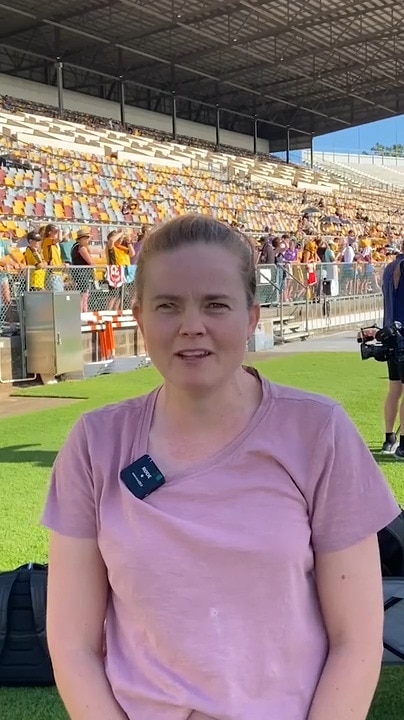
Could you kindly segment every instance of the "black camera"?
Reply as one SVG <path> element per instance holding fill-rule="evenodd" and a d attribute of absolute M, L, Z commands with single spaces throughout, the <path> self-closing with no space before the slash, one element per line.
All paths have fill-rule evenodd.
<path fill-rule="evenodd" d="M 389 326 L 384 328 L 379 328 L 376 326 L 362 328 L 358 334 L 357 340 L 360 345 L 361 359 L 365 360 L 372 358 L 379 362 L 384 362 L 389 360 L 393 360 L 398 363 L 404 363 L 404 327 L 400 322 L 396 321 Z"/>

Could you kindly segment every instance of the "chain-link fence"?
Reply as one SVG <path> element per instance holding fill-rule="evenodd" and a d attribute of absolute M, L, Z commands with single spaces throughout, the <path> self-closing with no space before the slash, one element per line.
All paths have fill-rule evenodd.
<path fill-rule="evenodd" d="M 0 334 L 6 333 L 11 334 L 17 333 L 20 323 L 20 319 L 19 315 L 20 311 L 18 301 L 22 294 L 26 290 L 27 284 L 27 270 L 17 270 L 10 272 L 0 271 Z"/>
<path fill-rule="evenodd" d="M 81 309 L 82 313 L 94 311 L 123 310 L 129 310 L 133 304 L 135 287 L 134 283 L 136 266 L 101 266 L 89 267 L 68 266 L 59 268 L 55 267 L 45 269 L 29 267 L 20 271 L 10 272 L 4 272 L 0 274 L 0 333 L 5 334 L 17 334 L 20 323 L 20 308 L 18 300 L 24 292 L 54 291 L 55 292 L 74 290 L 81 292 Z"/>
<path fill-rule="evenodd" d="M 70 266 L 62 268 L 47 268 L 44 277 L 44 289 L 52 291 L 62 291 L 75 290 L 81 292 L 81 312 L 116 310 L 129 310 L 133 304 L 135 287 L 134 285 L 136 266 L 98 266 L 92 267 Z M 31 270 L 28 290 L 34 290 Z"/>

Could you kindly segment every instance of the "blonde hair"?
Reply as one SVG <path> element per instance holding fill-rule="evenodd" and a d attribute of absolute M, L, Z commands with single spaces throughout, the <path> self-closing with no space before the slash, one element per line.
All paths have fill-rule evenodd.
<path fill-rule="evenodd" d="M 183 247 L 195 245 L 199 243 L 221 247 L 238 256 L 240 263 L 240 274 L 245 289 L 248 307 L 252 307 L 255 301 L 256 289 L 256 276 L 254 252 L 253 246 L 249 238 L 237 229 L 223 223 L 210 216 L 195 214 L 188 214 L 155 226 L 147 234 L 144 239 L 138 256 L 135 283 L 135 302 L 141 304 L 144 290 L 145 276 L 148 261 L 157 254 L 174 251 Z"/>

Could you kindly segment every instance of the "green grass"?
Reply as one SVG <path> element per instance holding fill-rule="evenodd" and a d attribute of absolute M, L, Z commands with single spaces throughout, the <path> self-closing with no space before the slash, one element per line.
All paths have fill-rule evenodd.
<path fill-rule="evenodd" d="M 49 471 L 57 451 L 73 423 L 83 412 L 102 405 L 147 392 L 159 382 L 158 373 L 152 369 L 145 369 L 126 374 L 100 377 L 92 380 L 19 390 L 15 394 L 39 398 L 34 413 L 0 420 L 1 445 L 0 452 L 0 569 L 6 569 L 28 561 L 45 561 L 47 556 L 47 532 L 39 526 L 40 513 L 45 499 Z M 261 372 L 275 381 L 326 394 L 340 401 L 356 423 L 384 472 L 399 502 L 404 503 L 403 468 L 393 460 L 376 454 L 383 438 L 382 409 L 386 386 L 386 366 L 373 362 L 363 364 L 355 354 L 304 354 L 279 357 L 257 364 Z M 54 689 L 0 689 L 0 720 L 67 720 Z M 404 670 L 400 668 L 384 668 L 369 720 L 401 720 L 404 716 Z M 41 397 L 80 398 L 81 402 L 49 410 L 40 410 Z"/>

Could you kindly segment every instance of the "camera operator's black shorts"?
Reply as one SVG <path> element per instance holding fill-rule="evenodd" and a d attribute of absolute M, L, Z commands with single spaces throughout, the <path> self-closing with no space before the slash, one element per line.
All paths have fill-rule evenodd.
<path fill-rule="evenodd" d="M 390 381 L 400 381 L 404 384 L 404 363 L 399 363 L 394 360 L 387 360 L 388 370 L 388 376 Z"/>

